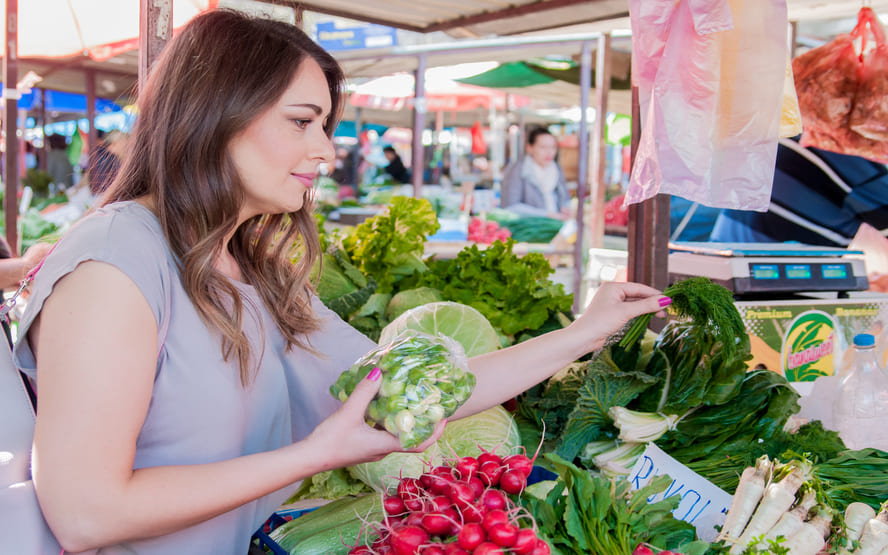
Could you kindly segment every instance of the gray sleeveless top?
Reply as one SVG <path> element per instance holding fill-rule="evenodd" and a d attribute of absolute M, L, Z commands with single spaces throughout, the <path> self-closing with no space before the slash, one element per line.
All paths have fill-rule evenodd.
<path fill-rule="evenodd" d="M 308 338 L 320 356 L 295 348 L 286 353 L 284 340 L 253 287 L 234 281 L 244 300 L 244 329 L 252 341 L 254 355 L 263 357 L 253 384 L 242 387 L 236 362 L 222 360 L 219 335 L 204 325 L 182 286 L 174 260 L 154 214 L 136 202 L 122 202 L 105 207 L 82 219 L 64 235 L 39 271 L 19 329 L 19 341 L 13 354 L 19 367 L 33 379 L 39 370 L 26 334 L 56 282 L 85 260 L 101 261 L 117 267 L 135 283 L 148 302 L 157 321 L 159 352 L 151 401 L 137 443 L 134 467 L 209 463 L 270 450 L 301 439 L 339 406 L 328 390 L 340 373 L 376 345 L 337 317 L 315 297 L 312 305 L 322 320 L 322 329 Z M 104 554 L 245 554 L 252 534 L 294 489 L 294 485 L 200 524 L 166 536 L 131 542 L 98 550 Z M 82 323 L 86 325 L 106 325 L 100 321 Z"/>

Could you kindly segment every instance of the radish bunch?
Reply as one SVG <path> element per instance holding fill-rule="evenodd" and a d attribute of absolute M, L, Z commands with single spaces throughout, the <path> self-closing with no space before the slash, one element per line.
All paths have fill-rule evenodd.
<path fill-rule="evenodd" d="M 547 555 L 551 552 L 547 543 L 537 537 L 533 518 L 511 499 L 524 491 L 533 463 L 526 455 L 512 455 L 502 458 L 497 454 L 485 451 L 477 457 L 466 457 L 432 468 L 418 478 L 402 478 L 383 500 L 385 517 L 370 545 L 359 545 L 349 550 L 349 555 L 469 555 Z"/>

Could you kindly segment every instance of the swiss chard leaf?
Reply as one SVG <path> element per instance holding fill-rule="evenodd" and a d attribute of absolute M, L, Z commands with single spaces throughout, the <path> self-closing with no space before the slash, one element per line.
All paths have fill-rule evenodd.
<path fill-rule="evenodd" d="M 556 454 L 569 461 L 574 460 L 587 443 L 602 439 L 615 438 L 619 433 L 607 411 L 614 406 L 625 406 L 641 393 L 656 384 L 658 379 L 641 372 L 622 372 L 603 350 L 604 355 L 595 358 L 587 364 L 584 381 L 578 392 L 576 402 L 561 433 L 561 439 L 556 449 Z"/>

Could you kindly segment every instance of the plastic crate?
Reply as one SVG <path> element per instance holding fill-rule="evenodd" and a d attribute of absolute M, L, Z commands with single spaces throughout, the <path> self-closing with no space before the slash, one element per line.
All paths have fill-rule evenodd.
<path fill-rule="evenodd" d="M 266 521 L 253 535 L 251 543 L 269 551 L 275 555 L 289 555 L 289 552 L 280 547 L 269 535 L 272 531 L 293 519 L 316 509 L 314 508 L 307 508 L 303 509 L 280 509 L 272 514 Z"/>

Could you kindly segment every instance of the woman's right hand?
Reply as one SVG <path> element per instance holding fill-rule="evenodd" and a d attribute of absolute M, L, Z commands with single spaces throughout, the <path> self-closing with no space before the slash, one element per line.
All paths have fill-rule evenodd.
<path fill-rule="evenodd" d="M 326 453 L 325 467 L 340 468 L 365 462 L 378 461 L 393 452 L 423 452 L 439 439 L 444 430 L 446 419 L 438 423 L 432 436 L 414 449 L 402 449 L 398 437 L 384 430 L 376 429 L 366 423 L 365 415 L 369 404 L 378 391 L 381 383 L 378 372 L 374 380 L 372 371 L 367 377 L 359 382 L 349 397 L 337 411 L 322 422 L 314 429 L 306 440 L 322 453 Z"/>

